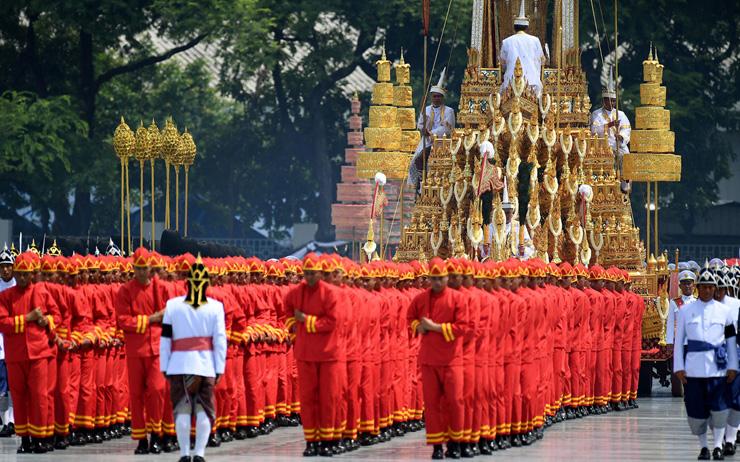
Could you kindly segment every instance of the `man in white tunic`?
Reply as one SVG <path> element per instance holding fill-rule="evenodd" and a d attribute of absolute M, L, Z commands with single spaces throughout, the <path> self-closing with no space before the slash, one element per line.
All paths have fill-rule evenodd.
<path fill-rule="evenodd" d="M 5 361 L 5 354 L 3 337 L 0 333 L 0 416 L 2 419 L 2 427 L 0 427 L 0 437 L 8 437 L 14 435 L 14 423 L 12 402 L 9 390 L 7 367 Z M 0 292 L 16 285 L 15 279 L 13 275 L 14 256 L 8 249 L 6 244 L 3 250 L 0 254 Z"/>
<path fill-rule="evenodd" d="M 731 456 L 735 454 L 738 429 L 740 426 L 740 379 L 736 378 L 730 386 L 730 400 L 729 404 L 730 408 L 725 434 L 724 455 Z M 728 307 L 732 318 L 733 316 L 736 332 L 738 328 L 738 316 L 740 312 L 740 300 L 729 295 L 728 291 L 732 286 L 732 275 L 729 267 L 724 266 L 715 271 L 718 281 L 718 286 L 714 294 L 714 299 Z"/>
<path fill-rule="evenodd" d="M 738 358 L 736 341 L 735 316 L 730 312 L 730 308 L 714 299 L 714 293 L 717 287 L 717 278 L 711 270 L 705 268 L 700 274 L 697 282 L 698 299 L 682 308 L 679 312 L 674 343 L 674 370 L 677 377 L 684 385 L 684 398 L 689 426 L 693 434 L 698 436 L 701 448 L 698 460 L 710 460 L 710 454 L 708 448 L 707 431 L 710 420 L 714 438 L 714 449 L 712 455 L 715 460 L 723 460 L 723 442 L 729 412 L 728 393 L 729 384 L 734 380 L 738 369 Z"/>
<path fill-rule="evenodd" d="M 509 256 L 515 258 L 522 260 L 527 260 L 535 256 L 535 248 L 531 239 L 526 225 L 521 225 L 518 220 L 514 220 L 514 205 L 509 201 L 507 185 L 503 189 L 502 208 L 506 216 L 506 248 Z"/>
<path fill-rule="evenodd" d="M 455 110 L 444 104 L 446 71 L 446 67 L 442 72 L 437 85 L 432 86 L 430 91 L 431 105 L 425 106 L 426 118 L 421 113 L 417 122 L 417 127 L 421 132 L 422 137 L 417 147 L 409 169 L 408 184 L 417 187 L 418 192 L 423 171 L 426 167 L 434 137 L 450 137 L 452 131 L 455 127 Z"/>
<path fill-rule="evenodd" d="M 609 144 L 615 157 L 615 168 L 620 175 L 621 173 L 622 159 L 624 154 L 629 153 L 628 145 L 630 141 L 631 131 L 631 126 L 627 117 L 623 111 L 617 111 L 616 106 L 616 91 L 611 80 L 602 91 L 602 107 L 592 112 L 590 120 L 591 133 L 602 137 L 607 135 Z M 623 181 L 621 187 L 623 192 L 628 192 L 630 187 L 628 182 Z"/>
<path fill-rule="evenodd" d="M 213 392 L 216 381 L 224 374 L 227 348 L 224 308 L 222 302 L 205 297 L 209 281 L 208 273 L 199 256 L 191 268 L 187 280 L 187 295 L 171 299 L 167 302 L 163 318 L 160 346 L 160 368 L 168 378 L 170 385 L 170 395 L 175 415 L 175 424 L 182 462 L 204 462 L 204 452 L 215 417 L 214 396 Z M 190 442 L 191 418 L 194 414 L 196 423 L 194 456 L 190 458 Z"/>
<path fill-rule="evenodd" d="M 681 293 L 679 297 L 671 300 L 669 304 L 669 310 L 666 321 L 666 344 L 672 345 L 673 343 L 678 315 L 679 310 L 684 306 L 696 300 L 693 294 L 696 280 L 696 274 L 689 270 L 684 270 L 679 273 L 679 289 Z"/>
<path fill-rule="evenodd" d="M 517 59 L 520 61 L 524 77 L 532 88 L 538 97 L 542 93 L 541 68 L 545 61 L 545 56 L 539 38 L 528 34 L 529 21 L 525 14 L 525 4 L 523 0 L 520 4 L 520 12 L 514 23 L 515 34 L 503 40 L 499 60 L 500 66 L 505 70 L 501 89 L 502 93 L 509 85 L 514 75 L 514 71 Z"/>

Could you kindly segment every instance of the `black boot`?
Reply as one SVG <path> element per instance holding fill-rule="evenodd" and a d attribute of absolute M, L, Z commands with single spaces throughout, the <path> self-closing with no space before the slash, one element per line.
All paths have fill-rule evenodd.
<path fill-rule="evenodd" d="M 31 449 L 33 453 L 38 454 L 44 454 L 48 452 L 45 444 L 43 440 L 39 439 L 33 438 L 31 442 Z"/>
<path fill-rule="evenodd" d="M 13 422 L 12 422 L 5 425 L 4 425 L 0 431 L 0 437 L 9 437 L 14 435 L 15 433 L 15 427 Z"/>
<path fill-rule="evenodd" d="M 445 453 L 445 458 L 456 459 L 460 459 L 461 455 L 460 443 L 456 442 L 449 442 L 447 445 L 447 450 Z"/>
<path fill-rule="evenodd" d="M 149 447 L 148 443 L 146 439 L 142 439 L 141 441 L 140 439 L 134 454 L 137 455 L 141 455 L 148 454 L 149 452 Z"/>
<path fill-rule="evenodd" d="M 481 439 L 478 444 L 478 449 L 480 454 L 485 455 L 491 455 L 492 451 L 490 445 L 490 440 L 482 439 Z"/>
<path fill-rule="evenodd" d="M 724 456 L 723 451 L 721 448 L 717 447 L 713 449 L 712 456 L 713 460 L 724 460 Z"/>
<path fill-rule="evenodd" d="M 68 437 L 66 436 L 56 436 L 55 439 L 54 448 L 58 450 L 66 450 L 69 445 Z"/>
<path fill-rule="evenodd" d="M 303 453 L 304 458 L 305 457 L 313 457 L 318 455 L 318 444 L 315 442 L 307 442 L 306 447 Z"/>
<path fill-rule="evenodd" d="M 319 444 L 319 450 L 318 452 L 319 456 L 326 457 L 332 457 L 334 454 L 332 449 L 331 442 L 324 441 Z"/>
<path fill-rule="evenodd" d="M 160 454 L 162 451 L 162 447 L 160 437 L 156 435 L 151 435 L 150 440 L 149 449 L 149 453 L 152 454 Z"/>
<path fill-rule="evenodd" d="M 28 454 L 32 453 L 32 446 L 30 437 L 26 436 L 25 436 L 21 438 L 21 445 L 18 447 L 17 452 L 19 454 Z"/>
<path fill-rule="evenodd" d="M 471 444 L 466 443 L 462 443 L 460 444 L 461 448 L 460 453 L 462 458 L 473 458 L 475 455 L 473 450 L 471 446 Z"/>
<path fill-rule="evenodd" d="M 444 455 L 443 446 L 440 444 L 435 444 L 433 447 L 432 459 L 435 460 L 440 460 L 444 459 Z"/>
<path fill-rule="evenodd" d="M 707 447 L 703 447 L 701 450 L 699 455 L 697 459 L 700 460 L 710 460 L 710 453 Z"/>
<path fill-rule="evenodd" d="M 247 438 L 246 429 L 245 427 L 238 427 L 236 432 L 234 434 L 234 439 L 239 440 L 243 440 Z"/>
<path fill-rule="evenodd" d="M 165 453 L 171 453 L 177 450 L 176 444 L 176 437 L 172 436 L 165 436 L 163 441 L 163 445 L 162 448 Z"/>
<path fill-rule="evenodd" d="M 221 444 L 221 440 L 219 436 L 218 432 L 214 431 L 210 433 L 209 438 L 207 444 L 208 447 L 219 447 Z"/>

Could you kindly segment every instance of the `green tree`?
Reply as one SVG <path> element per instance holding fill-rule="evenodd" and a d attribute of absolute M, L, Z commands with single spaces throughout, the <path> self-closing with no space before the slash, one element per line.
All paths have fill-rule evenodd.
<path fill-rule="evenodd" d="M 724 134 L 729 130 L 737 130 L 740 113 L 737 103 L 740 99 L 738 76 L 740 68 L 740 5 L 736 2 L 712 1 L 703 3 L 699 9 L 694 2 L 661 0 L 655 1 L 637 0 L 619 3 L 619 39 L 626 52 L 619 58 L 619 70 L 622 92 L 620 105 L 634 122 L 634 108 L 639 105 L 639 85 L 642 80 L 642 61 L 647 57 L 651 41 L 656 46 L 661 63 L 665 65 L 664 84 L 667 88 L 667 108 L 671 110 L 671 128 L 676 134 L 676 152 L 682 156 L 682 177 L 680 183 L 664 183 L 660 189 L 663 216 L 680 221 L 689 236 L 705 210 L 718 199 L 718 182 L 733 176 L 730 165 L 735 156 Z M 592 101 L 600 101 L 600 74 L 598 49 L 594 44 L 593 19 L 590 9 L 580 12 L 584 65 L 588 74 Z M 606 56 L 608 47 L 613 50 L 614 31 L 612 2 L 605 2 L 603 11 L 596 10 L 599 25 L 603 14 L 606 24 L 602 31 L 602 50 Z M 633 200 L 633 207 L 637 220 L 644 218 L 644 186 L 637 184 Z"/>

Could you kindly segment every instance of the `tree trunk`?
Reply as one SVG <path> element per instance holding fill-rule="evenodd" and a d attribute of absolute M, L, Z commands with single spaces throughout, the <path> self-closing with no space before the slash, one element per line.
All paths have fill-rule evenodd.
<path fill-rule="evenodd" d="M 326 129 L 325 122 L 321 113 L 321 106 L 319 101 L 312 101 L 309 106 L 316 109 L 311 120 L 311 128 L 314 163 L 314 172 L 318 185 L 318 206 L 317 210 L 318 226 L 316 238 L 318 240 L 329 241 L 334 239 L 334 233 L 331 223 L 331 207 L 333 199 L 333 179 L 331 166 L 327 152 Z"/>
<path fill-rule="evenodd" d="M 88 126 L 88 140 L 93 140 L 95 135 L 95 123 L 96 95 L 97 91 L 94 73 L 94 59 L 93 38 L 92 34 L 82 29 L 79 35 L 80 59 L 80 83 L 79 90 L 83 116 Z M 85 233 L 89 230 L 91 221 L 91 204 L 90 189 L 88 185 L 75 185 L 75 200 L 72 212 L 72 219 L 66 232 Z M 85 158 L 77 164 L 80 168 L 85 164 Z"/>

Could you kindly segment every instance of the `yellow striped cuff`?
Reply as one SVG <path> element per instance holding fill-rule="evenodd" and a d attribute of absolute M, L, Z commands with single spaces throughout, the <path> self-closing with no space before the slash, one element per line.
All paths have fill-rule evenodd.
<path fill-rule="evenodd" d="M 410 329 L 411 327 L 412 334 L 416 334 L 418 326 L 420 325 L 420 321 L 416 320 L 413 320 L 410 325 Z"/>
<path fill-rule="evenodd" d="M 445 323 L 447 330 L 450 342 L 455 340 L 455 335 L 454 335 L 451 323 Z"/>

